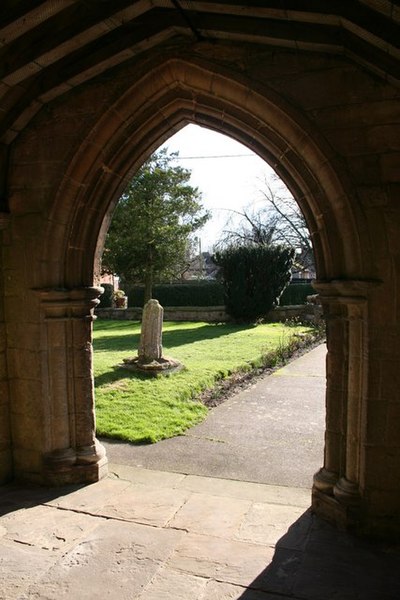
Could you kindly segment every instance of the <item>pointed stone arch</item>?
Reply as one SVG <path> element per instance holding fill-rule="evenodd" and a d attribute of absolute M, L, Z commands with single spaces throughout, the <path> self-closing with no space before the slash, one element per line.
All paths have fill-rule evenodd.
<path fill-rule="evenodd" d="M 44 482 L 93 481 L 104 475 L 106 460 L 95 438 L 93 382 L 91 368 L 91 318 L 99 290 L 93 286 L 95 267 L 113 208 L 129 178 L 161 143 L 186 124 L 196 123 L 228 135 L 247 146 L 270 164 L 289 187 L 305 214 L 313 240 L 319 280 L 318 289 L 322 297 L 328 322 L 327 399 L 327 423 L 324 467 L 315 477 L 313 506 L 318 512 L 348 524 L 368 510 L 366 397 L 368 390 L 368 298 L 373 284 L 367 281 L 371 276 L 368 258 L 371 254 L 367 227 L 345 166 L 312 121 L 274 90 L 207 61 L 172 57 L 152 62 L 103 109 L 96 105 L 88 127 L 82 120 L 66 157 L 53 172 L 52 156 L 40 164 L 52 183 L 45 202 L 29 196 L 16 229 L 36 230 L 33 239 L 31 287 L 35 288 L 28 318 L 33 319 L 39 347 L 29 348 L 30 369 L 29 394 L 15 386 L 12 401 L 21 420 L 15 419 L 12 424 L 14 443 L 14 472 L 21 478 Z M 60 111 L 51 121 L 52 128 L 60 115 L 68 117 L 82 99 L 73 93 L 53 110 Z M 11 350 L 9 363 L 22 381 L 24 366 Z M 36 136 L 47 126 L 46 115 L 38 115 L 38 130 L 28 130 L 26 135 Z M 35 431 L 27 445 L 23 437 L 28 426 Z M 20 148 L 16 143 L 15 155 L 24 152 L 23 134 Z M 9 317 L 9 327 L 18 326 L 18 318 Z M 40 204 L 40 218 L 34 209 L 35 201 Z M 19 206 L 11 199 L 11 207 L 16 214 Z M 109 80 L 102 84 L 109 89 L 114 83 Z"/>
<path fill-rule="evenodd" d="M 225 134 L 242 143 L 268 162 L 290 189 L 304 213 L 312 236 L 319 279 L 354 278 L 368 277 L 363 260 L 363 251 L 368 243 L 367 239 L 360 240 L 360 228 L 356 224 L 361 215 L 354 215 L 353 193 L 344 168 L 338 164 L 333 152 L 312 125 L 272 90 L 261 89 L 205 65 L 174 58 L 155 66 L 131 86 L 101 117 L 77 150 L 60 185 L 49 222 L 49 229 L 43 257 L 43 264 L 59 253 L 59 271 L 54 271 L 54 286 L 59 279 L 66 286 L 90 285 L 93 277 L 93 261 L 99 256 L 112 209 L 131 175 L 158 146 L 187 123 L 195 123 Z M 58 235 L 52 236 L 51 223 L 60 221 L 59 211 L 65 221 L 66 206 L 70 206 L 64 240 Z"/>

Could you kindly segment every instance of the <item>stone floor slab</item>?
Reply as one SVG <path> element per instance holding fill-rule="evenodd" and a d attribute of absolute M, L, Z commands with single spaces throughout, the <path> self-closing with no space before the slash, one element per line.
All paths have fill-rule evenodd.
<path fill-rule="evenodd" d="M 210 494 L 216 496 L 224 496 L 247 500 L 254 502 L 263 502 L 275 504 L 282 504 L 286 506 L 295 506 L 307 508 L 311 505 L 311 493 L 309 489 L 261 484 L 250 482 L 199 476 L 192 475 L 188 475 L 181 480 L 176 487 L 194 492 Z"/>
<path fill-rule="evenodd" d="M 274 555 L 273 548 L 236 541 L 189 533 L 178 546 L 169 561 L 169 567 L 191 574 L 216 579 L 220 581 L 246 586 L 253 582 L 271 561 Z"/>
<path fill-rule="evenodd" d="M 40 579 L 49 571 L 56 561 L 58 556 L 44 549 L 23 544 L 18 544 L 2 539 L 0 546 L 0 600 L 20 600 L 28 587 Z"/>
<path fill-rule="evenodd" d="M 98 519 L 99 523 L 98 527 L 72 550 L 62 556 L 55 566 L 38 582 L 32 585 L 21 598 L 21 600 L 57 600 L 61 599 L 92 600 L 96 598 L 106 598 L 110 600 L 131 600 L 138 597 L 155 576 L 162 565 L 168 558 L 184 534 L 174 530 L 165 530 L 119 521 Z"/>
<path fill-rule="evenodd" d="M 161 527 L 165 526 L 172 520 L 177 512 L 185 503 L 189 497 L 189 493 L 182 490 L 178 490 L 166 488 L 157 489 L 140 484 L 132 485 L 126 488 L 110 502 L 107 502 L 102 508 L 97 511 L 97 514 L 111 518 L 121 519 L 129 521 Z"/>
<path fill-rule="evenodd" d="M 285 600 L 284 596 L 269 593 L 258 590 L 249 589 L 244 587 L 210 580 L 207 585 L 204 596 L 200 600 Z M 300 600 L 291 596 L 289 600 Z"/>
<path fill-rule="evenodd" d="M 47 506 L 37 506 L 26 510 L 20 510 L 3 517 L 1 524 L 6 531 L 4 538 L 9 541 L 13 541 L 17 543 L 50 551 L 66 550 L 81 540 L 83 536 L 93 530 L 98 524 L 98 520 L 90 515 L 62 510 Z"/>
<path fill-rule="evenodd" d="M 60 508 L 85 512 L 93 514 L 97 513 L 105 504 L 114 498 L 118 498 L 123 491 L 131 485 L 129 481 L 123 480 L 115 480 L 108 477 L 98 482 L 84 487 L 74 491 L 74 490 L 50 501 L 46 502 L 46 504 Z"/>
<path fill-rule="evenodd" d="M 175 527 L 197 533 L 219 537 L 228 538 L 234 537 L 238 530 L 243 519 L 251 506 L 250 501 L 228 497 L 224 498 L 202 494 L 192 494 L 188 500 L 176 514 L 170 523 L 170 527 Z"/>
<path fill-rule="evenodd" d="M 171 488 L 178 487 L 181 482 L 186 478 L 186 474 L 174 473 L 165 471 L 161 471 L 126 465 L 110 464 L 109 467 L 109 475 L 111 479 L 126 480 L 138 484 L 142 484 L 151 487 L 155 487 L 158 489 L 166 487 Z M 132 452 L 134 453 L 134 447 L 131 447 Z"/>
<path fill-rule="evenodd" d="M 234 539 L 273 546 L 285 535 L 293 523 L 293 519 L 298 519 L 304 512 L 303 508 L 291 507 L 262 503 L 253 503 L 241 524 L 240 529 Z"/>
<path fill-rule="evenodd" d="M 194 600 L 206 598 L 204 594 L 208 581 L 206 578 L 190 575 L 166 567 L 159 570 L 154 578 L 136 600 Z"/>

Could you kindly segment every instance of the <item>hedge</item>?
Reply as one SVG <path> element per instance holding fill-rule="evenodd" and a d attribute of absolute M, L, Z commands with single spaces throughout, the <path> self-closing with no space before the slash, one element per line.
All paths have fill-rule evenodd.
<path fill-rule="evenodd" d="M 224 291 L 222 285 L 218 282 L 196 282 L 198 281 L 181 284 L 158 284 L 153 287 L 153 298 L 157 299 L 162 306 L 219 306 L 224 305 Z M 124 289 L 128 297 L 128 307 L 143 307 L 144 288 L 141 286 L 130 286 L 125 284 Z"/>
<path fill-rule="evenodd" d="M 283 292 L 280 298 L 279 304 L 280 306 L 293 305 L 300 305 L 306 303 L 306 297 L 316 293 L 314 289 L 311 284 L 307 283 L 291 283 Z"/>
<path fill-rule="evenodd" d="M 225 302 L 224 297 L 224 291 L 221 283 L 214 281 L 207 282 L 197 281 L 183 284 L 160 284 L 155 286 L 153 296 L 158 299 L 163 306 L 223 306 Z M 280 306 L 289 305 L 305 304 L 307 296 L 316 293 L 311 284 L 307 283 L 291 283 L 282 293 L 279 303 Z M 124 289 L 128 296 L 128 307 L 143 306 L 143 287 L 124 285 Z M 99 308 L 107 308 L 112 306 L 112 300 L 113 286 L 110 284 L 101 284 L 105 290 L 100 299 Z"/>

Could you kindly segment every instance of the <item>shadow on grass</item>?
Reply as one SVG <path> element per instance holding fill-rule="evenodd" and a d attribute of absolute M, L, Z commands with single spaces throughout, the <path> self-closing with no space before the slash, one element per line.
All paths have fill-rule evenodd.
<path fill-rule="evenodd" d="M 120 367 L 119 368 L 117 364 L 112 370 L 95 377 L 95 386 L 99 387 L 104 385 L 111 384 L 117 381 L 121 381 L 125 379 L 131 379 L 155 381 L 156 378 L 147 376 L 147 375 L 137 371 L 134 371 Z"/>
<path fill-rule="evenodd" d="M 177 325 L 177 329 L 169 329 L 163 332 L 162 338 L 164 347 L 171 348 L 196 342 L 217 338 L 248 329 L 252 328 L 255 326 L 247 324 L 243 325 L 222 323 L 224 324 L 208 324 L 201 327 L 184 329 Z M 118 326 L 114 327 L 115 323 L 111 322 L 104 327 L 107 331 L 111 331 L 115 330 L 115 335 L 97 335 L 94 340 L 93 345 L 95 350 L 99 351 L 103 350 L 112 351 L 128 351 L 134 356 L 139 344 L 140 336 L 140 332 L 136 332 L 131 335 L 126 335 L 126 320 L 124 323 L 125 327 Z M 124 334 L 118 334 L 119 330 L 124 330 Z M 103 322 L 100 327 L 103 327 Z"/>

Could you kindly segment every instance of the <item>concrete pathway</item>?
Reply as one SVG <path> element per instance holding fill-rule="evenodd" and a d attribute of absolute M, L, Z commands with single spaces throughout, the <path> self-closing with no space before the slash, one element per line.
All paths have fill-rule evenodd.
<path fill-rule="evenodd" d="M 187 431 L 185 435 L 150 445 L 136 446 L 117 441 L 100 440 L 105 445 L 110 462 L 176 472 L 271 484 L 306 487 L 311 487 L 313 474 L 322 466 L 325 417 L 325 344 L 321 345 L 271 375 L 258 378 L 255 383 L 212 410 L 205 421 Z"/>
<path fill-rule="evenodd" d="M 110 458 L 126 464 L 110 464 L 110 477 L 90 486 L 71 486 L 55 489 L 2 486 L 0 498 L 0 600 L 382 600 L 398 600 L 400 596 L 400 554 L 398 549 L 374 545 L 339 531 L 310 513 L 310 476 L 321 465 L 323 420 L 323 366 L 324 348 L 320 347 L 233 397 L 213 411 L 208 421 L 197 427 L 188 436 L 145 448 L 108 444 Z M 210 477 L 192 473 L 206 471 L 211 464 Z M 146 463 L 151 469 L 133 466 L 133 462 Z M 233 480 L 241 477 L 263 483 Z M 272 485 L 271 481 L 279 481 L 285 485 Z"/>

